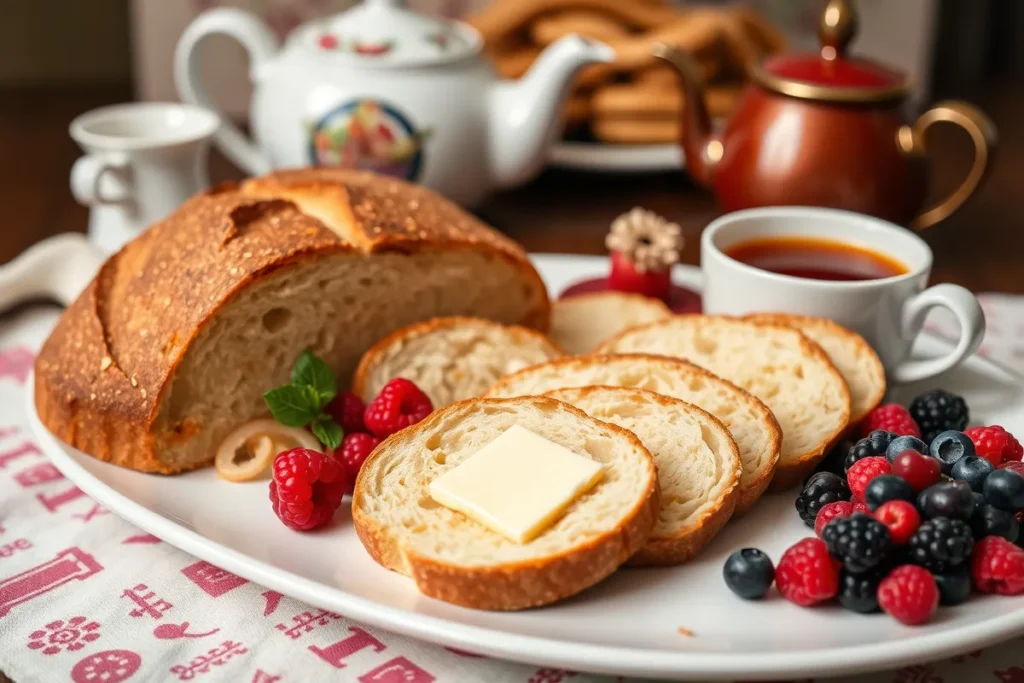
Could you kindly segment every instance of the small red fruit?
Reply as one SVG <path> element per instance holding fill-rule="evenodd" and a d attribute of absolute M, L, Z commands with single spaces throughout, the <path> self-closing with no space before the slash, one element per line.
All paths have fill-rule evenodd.
<path fill-rule="evenodd" d="M 788 549 L 782 556 L 776 568 L 775 580 L 780 593 L 788 600 L 798 605 L 809 606 L 830 599 L 838 593 L 839 563 L 831 557 L 824 542 L 816 538 L 805 538 Z"/>
<path fill-rule="evenodd" d="M 891 467 L 885 457 L 875 456 L 861 459 L 854 464 L 847 473 L 847 481 L 851 492 L 856 499 L 863 501 L 866 487 L 875 477 L 891 473 Z"/>
<path fill-rule="evenodd" d="M 872 410 L 861 423 L 861 436 L 865 437 L 875 430 L 885 430 L 900 436 L 908 435 L 920 438 L 921 434 L 920 429 L 906 408 L 901 405 L 892 403 L 881 405 Z"/>
<path fill-rule="evenodd" d="M 328 407 L 327 410 L 338 424 L 342 427 L 343 432 L 347 435 L 357 432 L 366 432 L 364 420 L 365 405 L 360 397 L 347 391 L 335 398 Z"/>
<path fill-rule="evenodd" d="M 1024 592 L 1024 550 L 1004 538 L 996 536 L 986 536 L 976 543 L 971 558 L 972 579 L 980 592 L 1005 595 L 1018 595 Z"/>
<path fill-rule="evenodd" d="M 904 500 L 890 500 L 879 506 L 873 514 L 875 518 L 887 526 L 893 543 L 900 545 L 905 544 L 921 524 L 921 516 L 914 505 Z"/>
<path fill-rule="evenodd" d="M 989 460 L 996 468 L 1008 461 L 1020 461 L 1024 455 L 1024 448 L 1013 435 L 1000 426 L 995 425 L 986 427 L 973 427 L 963 431 L 968 436 L 974 444 L 977 455 Z"/>
<path fill-rule="evenodd" d="M 354 488 L 357 476 L 363 464 L 381 440 L 373 435 L 366 433 L 348 433 L 344 438 L 338 456 L 346 468 L 348 479 L 347 493 L 352 493 Z"/>
<path fill-rule="evenodd" d="M 896 456 L 891 466 L 892 474 L 900 477 L 907 481 L 915 491 L 921 491 L 938 482 L 941 475 L 941 464 L 938 459 L 927 456 L 912 450 L 906 450 Z"/>
<path fill-rule="evenodd" d="M 852 514 L 860 513 L 871 514 L 870 508 L 862 500 L 855 498 L 851 499 L 852 507 Z"/>
<path fill-rule="evenodd" d="M 608 282 L 609 288 L 613 290 L 636 293 L 652 298 L 667 299 L 671 291 L 671 271 L 667 268 L 661 271 L 639 271 L 632 260 L 625 253 L 613 251 L 611 255 L 611 269 Z"/>
<path fill-rule="evenodd" d="M 387 383 L 364 411 L 364 423 L 373 434 L 383 439 L 392 434 L 420 421 L 432 412 L 433 407 L 429 397 L 410 380 L 402 378 L 396 378 Z"/>
<path fill-rule="evenodd" d="M 924 568 L 914 565 L 902 565 L 893 570 L 879 585 L 877 595 L 880 607 L 891 616 L 906 625 L 918 625 L 927 622 L 937 609 L 939 601 L 939 593 L 934 577 Z"/>
<path fill-rule="evenodd" d="M 821 539 L 822 530 L 826 524 L 833 519 L 839 517 L 850 517 L 853 513 L 853 504 L 846 501 L 836 501 L 827 504 L 820 509 L 815 519 L 814 529 L 817 536 Z"/>
<path fill-rule="evenodd" d="M 333 457 L 317 451 L 303 448 L 293 448 L 277 455 L 274 459 L 269 494 L 275 514 L 288 527 L 304 532 L 328 524 L 341 503 L 348 486 L 346 471 L 341 462 Z"/>
<path fill-rule="evenodd" d="M 318 39 L 318 45 L 324 49 L 335 49 L 338 47 L 339 43 L 338 39 L 334 36 L 330 34 L 323 34 Z"/>

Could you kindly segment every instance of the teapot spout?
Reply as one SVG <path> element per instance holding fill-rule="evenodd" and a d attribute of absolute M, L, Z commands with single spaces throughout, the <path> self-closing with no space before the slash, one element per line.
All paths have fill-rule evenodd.
<path fill-rule="evenodd" d="M 670 64 L 680 77 L 683 100 L 680 123 L 681 143 L 685 158 L 686 170 L 697 183 L 707 186 L 711 183 L 715 167 L 722 156 L 723 150 L 721 143 L 713 134 L 708 110 L 705 101 L 705 84 L 698 64 L 689 53 L 670 45 L 660 43 L 651 48 L 654 56 Z"/>
<path fill-rule="evenodd" d="M 498 186 L 511 186 L 524 182 L 540 171 L 546 161 L 546 152 L 560 131 L 561 113 L 569 91 L 569 83 L 576 72 L 588 64 L 612 62 L 616 56 L 613 49 L 602 43 L 573 34 L 561 38 L 544 50 L 526 74 L 518 81 L 502 81 L 493 86 L 488 106 L 490 110 L 489 153 L 492 176 Z"/>

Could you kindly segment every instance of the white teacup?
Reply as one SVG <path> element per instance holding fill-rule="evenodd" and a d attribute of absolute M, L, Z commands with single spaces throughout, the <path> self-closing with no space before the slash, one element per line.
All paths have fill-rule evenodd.
<path fill-rule="evenodd" d="M 742 315 L 757 312 L 783 312 L 828 318 L 861 334 L 877 352 L 892 382 L 909 382 L 928 378 L 957 365 L 977 349 L 985 333 L 985 316 L 976 298 L 964 287 L 943 283 L 926 289 L 933 258 L 929 246 L 915 234 L 887 221 L 851 212 L 828 209 L 797 207 L 769 207 L 739 211 L 721 216 L 708 226 L 701 239 L 701 265 L 703 272 L 703 311 L 714 314 Z M 850 281 L 818 280 L 779 274 L 739 262 L 724 252 L 742 241 L 773 237 L 817 238 L 853 245 L 888 257 L 907 266 L 904 274 L 874 279 Z M 910 359 L 911 345 L 922 329 L 926 313 L 935 306 L 949 309 L 959 321 L 960 337 L 954 348 L 938 358 Z"/>
<path fill-rule="evenodd" d="M 114 251 L 154 222 L 163 218 L 188 198 L 209 186 L 206 162 L 211 137 L 221 124 L 219 118 L 214 112 L 198 107 L 173 103 L 127 103 L 100 108 L 81 115 L 72 121 L 69 130 L 71 136 L 87 154 L 77 160 L 72 169 L 70 182 L 73 195 L 80 203 L 91 206 L 88 237 L 104 251 Z"/>

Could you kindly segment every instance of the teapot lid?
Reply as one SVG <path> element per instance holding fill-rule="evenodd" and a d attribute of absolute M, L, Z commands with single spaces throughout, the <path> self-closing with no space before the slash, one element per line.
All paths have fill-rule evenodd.
<path fill-rule="evenodd" d="M 359 5 L 321 21 L 313 23 L 297 33 L 295 39 L 322 53 L 330 53 L 360 66 L 415 66 L 453 61 L 479 53 L 482 41 L 478 33 L 466 24 L 420 14 L 405 7 L 405 0 L 366 0 Z"/>
<path fill-rule="evenodd" d="M 850 0 L 830 0 L 822 15 L 818 30 L 821 47 L 820 54 L 782 55 L 767 60 L 754 70 L 753 77 L 759 85 L 793 97 L 825 101 L 857 103 L 882 102 L 902 99 L 909 92 L 910 82 L 906 75 L 869 60 L 852 58 L 846 55 L 846 48 L 857 32 L 857 17 Z"/>

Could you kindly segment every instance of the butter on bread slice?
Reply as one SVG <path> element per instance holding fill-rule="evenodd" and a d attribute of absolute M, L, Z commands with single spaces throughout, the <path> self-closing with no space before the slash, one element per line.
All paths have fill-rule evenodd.
<path fill-rule="evenodd" d="M 436 411 L 416 425 L 396 433 L 380 444 L 359 471 L 352 502 L 352 517 L 357 534 L 372 558 L 383 566 L 409 576 L 424 595 L 467 607 L 497 610 L 516 610 L 548 604 L 583 590 L 612 573 L 646 543 L 659 512 L 659 496 L 656 469 L 650 453 L 632 432 L 593 418 L 567 404 L 544 396 L 506 400 L 469 399 Z M 574 502 L 549 528 L 528 543 L 516 543 L 434 500 L 428 493 L 428 484 L 458 466 L 515 424 L 602 464 L 602 480 Z M 544 472 L 530 472 L 540 478 Z"/>

